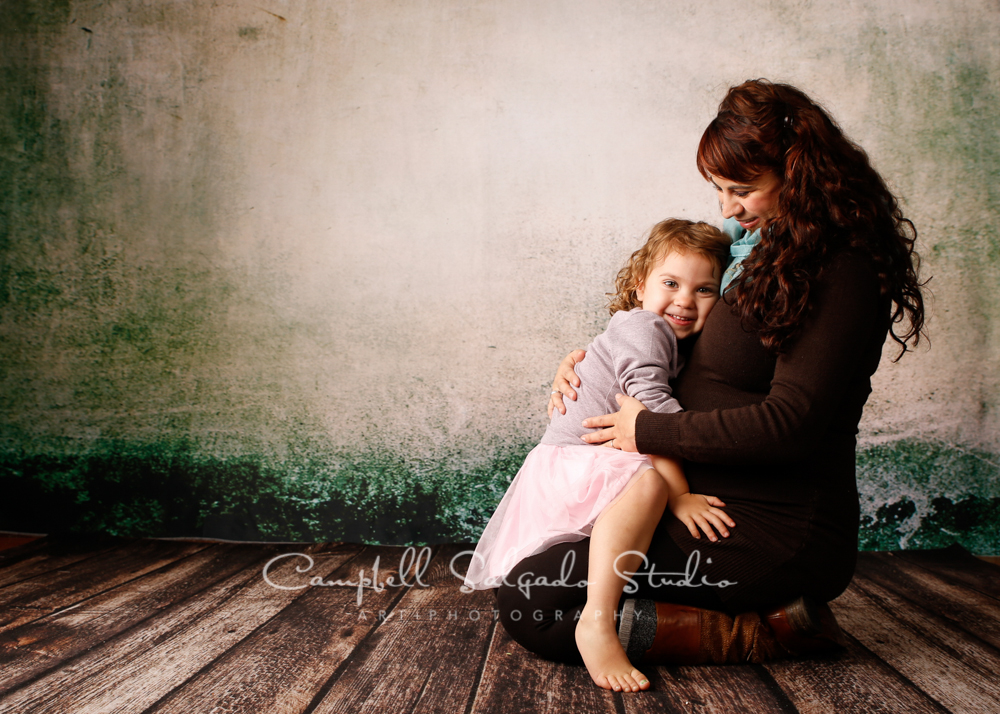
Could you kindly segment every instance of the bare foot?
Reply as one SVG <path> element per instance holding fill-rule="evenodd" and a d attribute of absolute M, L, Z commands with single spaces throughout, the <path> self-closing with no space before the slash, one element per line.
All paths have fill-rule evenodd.
<path fill-rule="evenodd" d="M 617 691 L 636 692 L 650 688 L 649 681 L 643 674 L 633 667 L 622 648 L 614 626 L 614 612 L 607 616 L 597 616 L 585 607 L 575 630 L 575 639 L 588 671 L 595 683 L 600 687 Z"/>

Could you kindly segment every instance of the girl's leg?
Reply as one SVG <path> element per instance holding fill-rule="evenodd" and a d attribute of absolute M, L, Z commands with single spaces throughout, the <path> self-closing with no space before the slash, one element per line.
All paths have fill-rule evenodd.
<path fill-rule="evenodd" d="M 527 558 L 518 563 L 507 577 L 508 585 L 503 585 L 496 591 L 497 617 L 504 628 L 516 642 L 530 651 L 549 660 L 568 663 L 582 663 L 575 639 L 575 628 L 586 601 L 586 588 L 577 585 L 587 582 L 590 544 L 590 538 L 579 541 L 558 544 L 541 553 Z M 626 597 L 646 598 L 713 610 L 738 612 L 757 608 L 756 602 L 722 603 L 718 588 L 696 587 L 651 587 L 641 576 L 636 578 L 641 592 Z M 683 573 L 689 557 L 671 538 L 666 527 L 668 519 L 664 518 L 653 537 L 647 556 L 657 572 Z M 709 551 L 722 545 L 705 543 L 699 546 Z M 764 572 L 762 586 L 773 576 L 773 572 Z"/>
<path fill-rule="evenodd" d="M 598 686 L 617 691 L 637 691 L 650 687 L 647 678 L 632 666 L 620 644 L 617 633 L 615 615 L 626 581 L 616 573 L 638 571 L 667 503 L 668 491 L 663 478 L 651 468 L 637 478 L 623 495 L 602 513 L 595 524 L 591 537 L 588 576 L 587 599 L 575 631 L 576 643 L 589 672 Z"/>

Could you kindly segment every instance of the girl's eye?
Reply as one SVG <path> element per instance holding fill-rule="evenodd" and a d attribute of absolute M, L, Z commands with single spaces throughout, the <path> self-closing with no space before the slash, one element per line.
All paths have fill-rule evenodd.
<path fill-rule="evenodd" d="M 671 288 L 676 286 L 676 284 L 674 281 L 666 280 L 668 281 L 664 281 L 664 285 Z"/>

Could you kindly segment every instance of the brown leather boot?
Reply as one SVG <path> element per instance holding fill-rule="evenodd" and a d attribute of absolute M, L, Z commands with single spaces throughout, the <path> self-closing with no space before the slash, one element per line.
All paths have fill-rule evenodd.
<path fill-rule="evenodd" d="M 765 624 L 770 628 L 779 644 L 793 656 L 799 656 L 836 651 L 845 648 L 847 643 L 832 611 L 826 603 L 821 603 L 802 597 L 783 607 L 761 614 Z"/>
<path fill-rule="evenodd" d="M 843 646 L 844 639 L 829 607 L 800 598 L 787 606 L 761 614 L 755 612 L 741 613 L 733 617 L 721 612 L 648 600 L 627 600 L 623 608 L 619 633 L 620 641 L 631 661 L 655 664 L 720 664 L 757 663 L 786 657 L 832 651 Z"/>

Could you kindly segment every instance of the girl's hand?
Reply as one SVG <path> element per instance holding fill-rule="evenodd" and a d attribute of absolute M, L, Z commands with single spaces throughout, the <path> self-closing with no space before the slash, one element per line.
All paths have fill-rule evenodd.
<path fill-rule="evenodd" d="M 718 540 L 712 526 L 724 537 L 729 537 L 729 532 L 725 526 L 735 527 L 735 522 L 723 511 L 717 508 L 726 504 L 716 497 L 686 493 L 670 501 L 668 505 L 675 516 L 682 521 L 694 538 L 700 539 L 699 528 L 703 531 L 710 541 L 714 542 Z"/>
<path fill-rule="evenodd" d="M 614 447 L 625 451 L 638 452 L 635 441 L 635 424 L 638 413 L 647 408 L 635 398 L 619 393 L 616 398 L 620 407 L 619 412 L 602 416 L 588 418 L 582 422 L 583 426 L 590 428 L 599 427 L 609 427 L 585 435 L 581 437 L 586 443 L 597 444 L 609 441 L 614 441 Z"/>
<path fill-rule="evenodd" d="M 562 399 L 564 395 L 572 400 L 576 400 L 577 395 L 573 387 L 579 387 L 581 382 L 573 367 L 585 358 L 586 352 L 581 349 L 570 353 L 559 365 L 556 376 L 551 387 L 552 391 L 547 409 L 550 420 L 554 410 L 558 410 L 561 414 L 566 414 L 566 409 Z"/>

